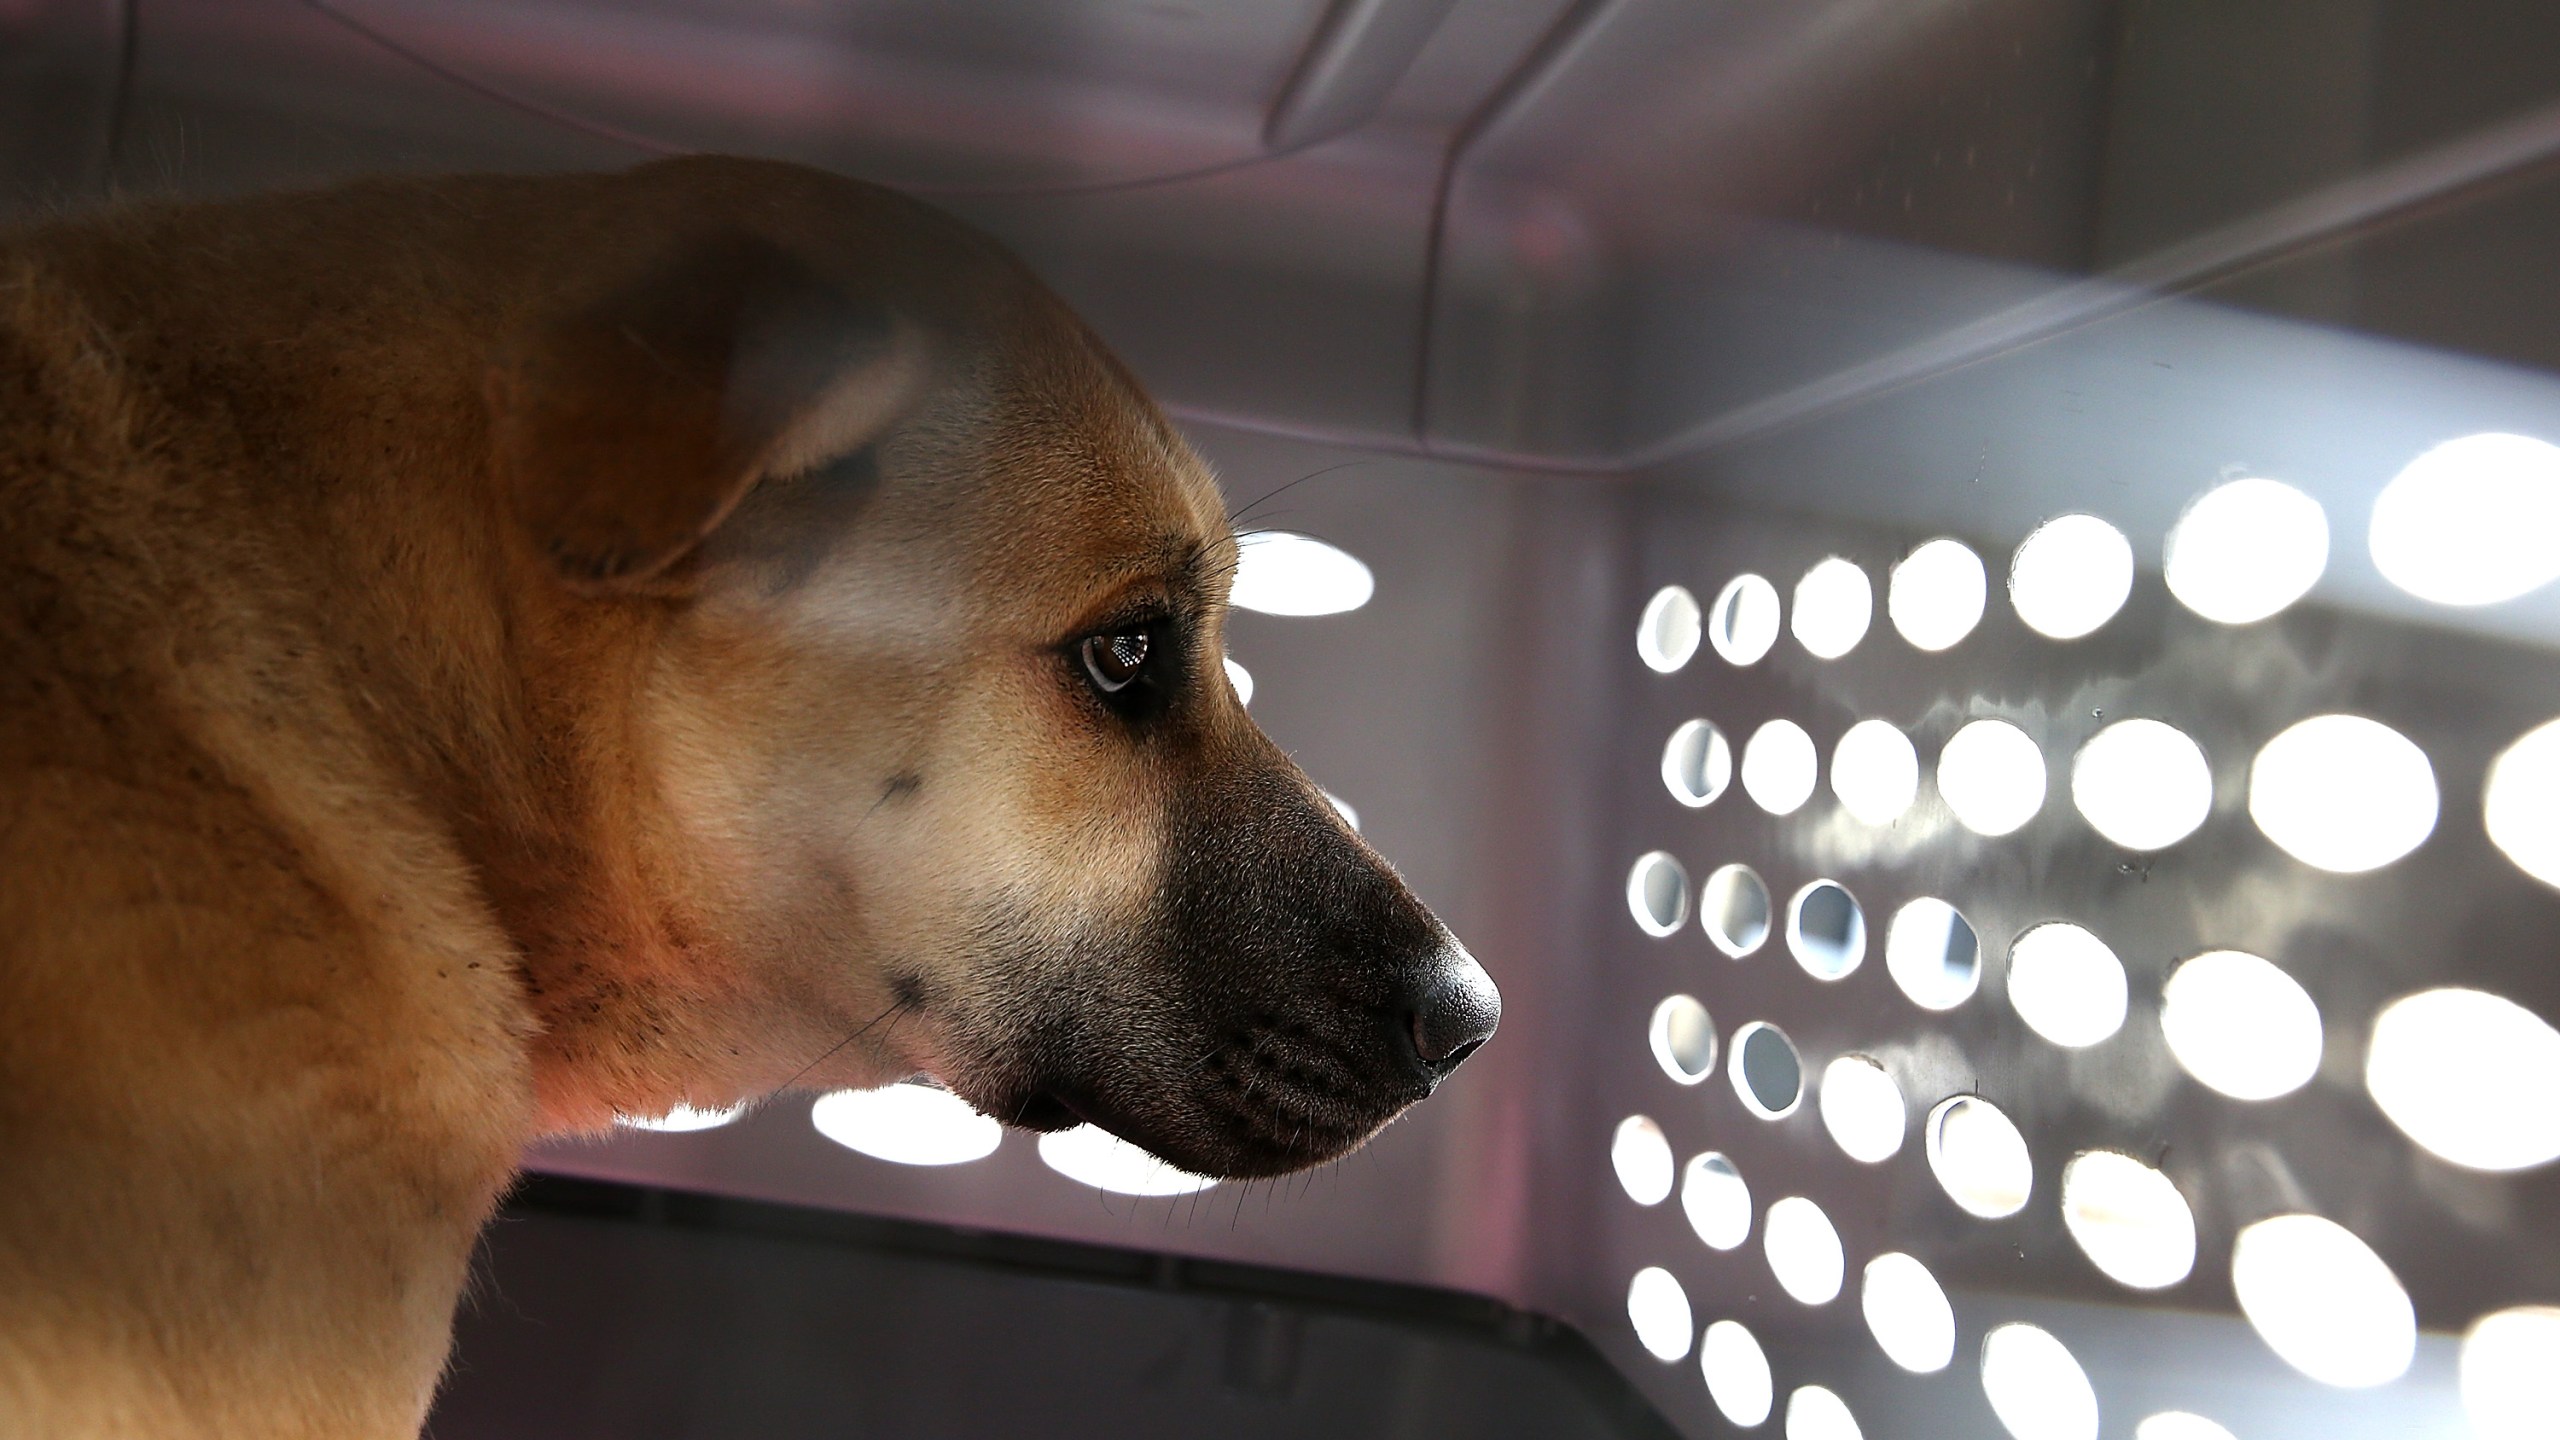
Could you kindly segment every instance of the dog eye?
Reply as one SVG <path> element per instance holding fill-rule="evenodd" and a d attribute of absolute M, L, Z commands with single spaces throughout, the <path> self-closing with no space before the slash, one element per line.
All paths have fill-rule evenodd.
<path fill-rule="evenodd" d="M 1090 636 L 1080 646 L 1081 657 L 1089 678 L 1099 691 L 1107 695 L 1118 693 L 1138 679 L 1143 671 L 1150 652 L 1150 637 L 1146 631 L 1132 631 L 1115 634 Z"/>

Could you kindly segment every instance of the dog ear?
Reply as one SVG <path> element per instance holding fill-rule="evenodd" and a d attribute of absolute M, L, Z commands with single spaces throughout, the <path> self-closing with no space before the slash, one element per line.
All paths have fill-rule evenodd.
<path fill-rule="evenodd" d="M 774 242 L 744 233 L 696 239 L 637 278 L 537 327 L 489 377 L 496 472 L 516 518 L 563 579 L 582 588 L 616 591 L 664 589 L 763 474 L 809 466 L 870 442 L 911 400 L 920 363 L 886 305 L 848 292 Z"/>

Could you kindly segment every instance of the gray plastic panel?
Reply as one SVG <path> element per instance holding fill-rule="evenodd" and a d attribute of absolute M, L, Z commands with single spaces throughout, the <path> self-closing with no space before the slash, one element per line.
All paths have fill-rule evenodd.
<path fill-rule="evenodd" d="M 126 35 L 126 7 L 118 0 L 20 0 L 0 8 L 0 218 L 84 198 L 102 183 L 109 157 Z"/>

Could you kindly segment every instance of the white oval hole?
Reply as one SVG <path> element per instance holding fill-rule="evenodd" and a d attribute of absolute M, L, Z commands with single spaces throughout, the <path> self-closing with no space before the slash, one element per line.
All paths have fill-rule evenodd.
<path fill-rule="evenodd" d="M 1710 1015 L 1702 1003 L 1687 994 L 1675 994 L 1663 1000 L 1655 1009 L 1649 1028 L 1649 1043 L 1658 1064 L 1667 1076 L 1683 1086 L 1700 1083 L 1714 1070 L 1719 1039 Z"/>
<path fill-rule="evenodd" d="M 2106 521 L 2087 514 L 2071 514 L 2046 522 L 2022 543 L 2014 556 L 2010 577 L 2011 600 L 2022 621 L 2038 633 L 2057 640 L 2077 639 L 2098 630 L 2118 612 L 2129 596 L 2134 575 L 2133 549 L 2122 533 Z"/>
<path fill-rule="evenodd" d="M 1961 825 L 1985 837 L 2007 836 L 2025 825 L 2042 808 L 2048 783 L 2043 758 L 2034 741 L 2015 725 L 1994 718 L 1970 722 L 1955 732 L 1941 752 L 1937 780 L 1940 795 Z"/>
<path fill-rule="evenodd" d="M 663 1133 L 687 1133 L 717 1128 L 729 1124 L 745 1113 L 744 1103 L 723 1108 L 701 1109 L 680 1103 L 661 1116 L 616 1116 L 616 1123 L 622 1127 Z"/>
<path fill-rule="evenodd" d="M 1968 1213 L 1982 1219 L 2001 1219 L 2022 1211 L 2032 1193 L 2032 1160 L 2022 1135 L 2003 1112 L 1981 1097 L 1965 1095 L 1946 1099 L 1933 1109 L 1924 1128 L 1924 1148 L 1931 1172 L 1950 1199 Z"/>
<path fill-rule="evenodd" d="M 1695 654 L 1702 632 L 1702 615 L 1696 599 L 1684 586 L 1669 585 L 1656 592 L 1643 611 L 1639 621 L 1637 644 L 1639 657 L 1647 667 L 1659 673 L 1673 673 L 1684 667 Z"/>
<path fill-rule="evenodd" d="M 1885 943 L 1885 961 L 1890 976 L 1909 999 L 1926 1010 L 1945 1011 L 1961 1005 L 1977 991 L 1981 970 L 1981 949 L 1976 929 L 1960 912 L 1943 900 L 1925 897 L 1908 902 L 1891 920 Z"/>
<path fill-rule="evenodd" d="M 1706 1152 L 1695 1157 L 1685 1166 L 1681 1190 L 1681 1205 L 1689 1224 L 1702 1243 L 1717 1251 L 1729 1251 L 1739 1247 L 1749 1236 L 1753 1211 L 1749 1188 L 1733 1162 L 1720 1152 Z"/>
<path fill-rule="evenodd" d="M 1791 1113 L 1801 1099 L 1803 1076 L 1799 1055 L 1791 1040 L 1776 1027 L 1756 1020 L 1741 1027 L 1734 1039 L 1727 1068 L 1735 1090 L 1747 1109 L 1764 1119 L 1780 1119 Z"/>
<path fill-rule="evenodd" d="M 2555 1417 L 2560 1417 L 2560 1308 L 2528 1305 L 2483 1316 L 2465 1336 L 2460 1357 L 2460 1388 L 2464 1409 L 2478 1440 L 2551 1440 Z"/>
<path fill-rule="evenodd" d="M 2419 1146 L 2453 1164 L 2491 1172 L 2526 1169 L 2560 1158 L 2560 1033 L 2536 1014 L 2505 998 L 2472 989 L 2443 988 L 2406 996 L 2385 1007 L 2374 1021 L 2366 1061 L 2365 1082 L 2378 1107 Z"/>
<path fill-rule="evenodd" d="M 2128 1009 L 2128 986 L 2123 966 L 2111 949 L 2085 928 L 2065 922 L 2049 922 L 2031 927 L 2011 944 L 2007 984 L 2010 1002 L 2022 1019 L 2042 1037 L 2064 1048 L 2082 1048 L 2107 1040 L 2120 1029 Z"/>
<path fill-rule="evenodd" d="M 1760 726 L 1746 743 L 1741 766 L 1741 782 L 1746 793 L 1763 810 L 1774 815 L 1788 815 L 1801 808 L 1814 792 L 1819 762 L 1813 741 L 1803 728 L 1790 720 L 1777 719 Z"/>
<path fill-rule="evenodd" d="M 1844 1279 L 1845 1259 L 1839 1235 L 1825 1213 L 1813 1200 L 1791 1195 L 1771 1204 L 1763 1225 L 1763 1243 L 1768 1263 L 1782 1290 L 1805 1305 L 1824 1305 L 1839 1295 Z"/>
<path fill-rule="evenodd" d="M 1647 1116 L 1635 1115 L 1622 1120 L 1613 1135 L 1611 1159 L 1616 1176 L 1629 1198 L 1643 1206 L 1654 1206 L 1669 1196 L 1674 1182 L 1674 1158 L 1669 1142 L 1658 1124 Z"/>
<path fill-rule="evenodd" d="M 1704 808 L 1722 795 L 1732 779 L 1734 764 L 1730 745 L 1720 728 L 1702 719 L 1691 719 L 1677 728 L 1666 743 L 1661 762 L 1661 775 L 1667 791 L 1681 804 L 1691 808 Z"/>
<path fill-rule="evenodd" d="M 1338 795 L 1320 789 L 1319 793 L 1352 831 L 1357 832 L 1361 830 L 1361 818 L 1355 807 Z"/>
<path fill-rule="evenodd" d="M 2013 1323 L 1997 1327 L 1985 1339 L 1981 1364 L 1983 1389 L 1994 1413 L 2015 1440 L 2098 1440 L 2100 1417 L 2096 1396 L 2083 1368 L 2057 1338 L 2033 1325 Z"/>
<path fill-rule="evenodd" d="M 2489 838 L 2517 867 L 2546 884 L 2560 887 L 2560 719 L 2526 732 L 2502 752 L 2489 768 L 2484 791 L 2484 823 Z"/>
<path fill-rule="evenodd" d="M 1900 818 L 1916 799 L 1919 779 L 1919 761 L 1913 745 L 1901 731 L 1884 720 L 1870 719 L 1854 723 L 1836 744 L 1831 774 L 1831 787 L 1845 809 L 1866 825 L 1885 826 Z"/>
<path fill-rule="evenodd" d="M 1744 574 L 1731 581 L 1717 597 L 1708 626 L 1709 641 L 1721 657 L 1735 666 L 1749 666 L 1764 658 L 1774 646 L 1780 632 L 1781 604 L 1775 585 L 1757 574 Z"/>
<path fill-rule="evenodd" d="M 2440 802 L 2431 766 L 2419 747 L 2389 727 L 2357 715 L 2331 714 L 2304 719 L 2274 737 L 2259 751 L 2251 770 L 2249 805 L 2251 816 L 2270 840 L 2307 865 L 2338 873 L 2362 873 L 2393 862 L 2416 848 L 2432 832 Z"/>
<path fill-rule="evenodd" d="M 2160 1022 L 2168 1048 L 2184 1070 L 2201 1084 L 2230 1098 L 2253 1101 L 2276 1098 L 2302 1087 L 2317 1073 L 2324 1049 L 2322 1020 L 2315 1004 L 2297 981 L 2263 958 L 2227 949 L 2199 955 L 2179 965 L 2165 985 Z"/>
<path fill-rule="evenodd" d="M 1828 879 L 1810 882 L 1791 899 L 1787 922 L 1787 942 L 1790 950 L 1806 973 L 1825 981 L 1840 980 L 1860 967 L 1864 957 L 1867 937 L 1862 908 L 1844 887 Z"/>
<path fill-rule="evenodd" d="M 2189 1412 L 2159 1412 L 2145 1418 L 2135 1427 L 2134 1440 L 2237 1440 L 2229 1430 L 2215 1422 Z"/>
<path fill-rule="evenodd" d="M 1036 1148 L 1041 1160 L 1054 1172 L 1085 1185 L 1114 1193 L 1142 1197 L 1162 1197 L 1189 1194 L 1217 1185 L 1218 1179 L 1181 1171 L 1139 1147 L 1090 1124 L 1041 1135 Z"/>
<path fill-rule="evenodd" d="M 2184 839 L 2202 825 L 2212 809 L 2214 790 L 2211 769 L 2201 748 L 2183 732 L 2155 719 L 2129 719 L 2105 726 L 2082 747 L 2073 765 L 2072 793 L 2075 806 L 2094 829 L 2113 843 L 2135 851 L 2159 851 Z"/>
<path fill-rule="evenodd" d="M 1633 1277 L 1627 1295 L 1627 1314 L 1640 1344 L 1657 1359 L 1666 1363 L 1676 1362 L 1688 1354 L 1692 1335 L 1692 1311 L 1687 1295 L 1675 1277 L 1660 1267 L 1645 1267 Z"/>
<path fill-rule="evenodd" d="M 1701 1343 L 1701 1368 L 1711 1400 L 1728 1422 L 1743 1428 L 1757 1427 L 1768 1419 L 1774 1406 L 1774 1379 L 1765 1352 L 1748 1329 L 1734 1321 L 1724 1320 L 1708 1325 Z"/>
<path fill-rule="evenodd" d="M 1833 1391 L 1817 1385 L 1801 1386 L 1791 1394 L 1785 1414 L 1785 1440 L 1862 1440 L 1861 1432 L 1845 1402 Z"/>
<path fill-rule="evenodd" d="M 2414 597 L 2446 605 L 2477 606 L 2515 599 L 2560 577 L 2560 447 L 2520 435 L 2491 433 L 2468 436 L 2441 444 L 2414 459 L 2382 490 L 2373 507 L 2369 540 L 2373 560 L 2385 578 Z"/>
<path fill-rule="evenodd" d="M 2203 618 L 2228 625 L 2250 624 L 2274 616 L 2307 594 L 2325 570 L 2329 541 L 2328 523 L 2320 504 L 2301 491 L 2280 481 L 2251 477 L 2223 484 L 2192 503 L 2166 537 L 2163 572 L 2165 584 L 2174 597 Z"/>
<path fill-rule="evenodd" d="M 1939 538 L 1922 543 L 1892 569 L 1888 592 L 1888 613 L 1897 631 L 1916 649 L 1933 653 L 1950 649 L 1973 631 L 1986 611 L 1988 573 L 1975 551 L 1955 539 Z"/>
<path fill-rule="evenodd" d="M 1766 940 L 1773 925 L 1772 899 L 1763 880 L 1746 865 L 1728 864 L 1711 873 L 1700 894 L 1701 925 L 1717 949 L 1737 960 L 1755 952 Z"/>
<path fill-rule="evenodd" d="M 1817 563 L 1800 579 L 1795 591 L 1791 628 L 1798 641 L 1817 659 L 1837 659 L 1847 654 L 1860 642 L 1871 624 L 1873 604 L 1871 584 L 1862 569 L 1850 561 L 1834 555 Z"/>
<path fill-rule="evenodd" d="M 1893 1363 L 1906 1371 L 1923 1374 L 1941 1371 L 1952 1362 L 1956 1337 L 1955 1319 L 1946 1292 L 1924 1264 L 1908 1254 L 1891 1252 L 1875 1257 L 1864 1269 L 1861 1298 L 1862 1313 L 1880 1348 Z"/>
<path fill-rule="evenodd" d="M 1627 886 L 1627 899 L 1631 915 L 1645 932 L 1658 938 L 1672 936 L 1686 921 L 1689 903 L 1689 887 L 1685 869 L 1668 852 L 1654 851 L 1640 857 L 1630 871 Z"/>
<path fill-rule="evenodd" d="M 829 1140 L 874 1158 L 907 1165 L 940 1167 L 983 1159 L 999 1147 L 1003 1131 L 998 1121 L 980 1114 L 951 1092 L 929 1086 L 899 1083 L 870 1090 L 838 1090 L 821 1096 L 811 1105 L 811 1125 Z"/>
<path fill-rule="evenodd" d="M 1904 1097 L 1897 1083 L 1877 1062 L 1865 1056 L 1851 1055 L 1835 1058 L 1822 1073 L 1816 1105 L 1827 1130 L 1844 1153 L 1860 1163 L 1878 1164 L 1900 1152 L 1907 1128 Z"/>
<path fill-rule="evenodd" d="M 2358 1237 L 2326 1218 L 2295 1213 L 2261 1221 L 2240 1230 L 2232 1249 L 2232 1283 L 2243 1314 L 2277 1356 L 2317 1381 L 2347 1389 L 2386 1384 L 2406 1371 L 2415 1353 L 2416 1327 L 2410 1298 L 2384 1262 Z"/>
<path fill-rule="evenodd" d="M 1267 530 L 1237 536 L 1238 560 L 1230 595 L 1231 605 L 1277 616 L 1314 616 L 1346 612 L 1363 606 L 1373 595 L 1374 583 L 1370 568 L 1341 548 L 1306 535 Z"/>
<path fill-rule="evenodd" d="M 2062 1210 L 2067 1230 L 2094 1265 L 2111 1279 L 2134 1289 L 2160 1289 L 2182 1282 L 2192 1270 L 2198 1241 L 2192 1211 L 2172 1181 L 2156 1170 L 2126 1155 L 2092 1150 L 2075 1157 L 2063 1170 L 2061 1185 Z"/>
<path fill-rule="evenodd" d="M 1249 706 L 1254 692 L 1254 680 L 1249 671 L 1229 656 L 1223 659 L 1223 668 L 1240 705 Z"/>

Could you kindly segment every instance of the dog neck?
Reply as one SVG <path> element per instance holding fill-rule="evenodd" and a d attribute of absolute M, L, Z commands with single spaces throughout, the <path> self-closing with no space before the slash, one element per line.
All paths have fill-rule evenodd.
<path fill-rule="evenodd" d="M 439 209 L 367 220 L 387 233 L 344 236 L 338 254 L 383 253 L 387 262 L 316 275 L 257 206 L 223 210 L 146 209 L 41 233 L 18 258 L 73 285 L 27 287 L 9 325 L 58 353 L 26 360 L 95 403 L 91 435 L 154 434 L 151 455 L 64 457 L 67 472 L 114 476 L 66 500 L 84 513 L 65 527 L 132 533 L 127 548 L 153 562 L 133 577 L 140 622 L 167 631 L 151 647 L 175 657 L 165 681 L 204 747 L 299 834 L 319 869 L 352 894 L 436 891 L 452 897 L 432 923 L 475 910 L 451 945 L 503 944 L 489 968 L 518 974 L 540 1126 L 575 1130 L 744 1090 L 735 1043 L 704 1019 L 735 969 L 703 940 L 647 774 L 641 703 L 652 648 L 672 604 L 572 594 L 510 524 L 495 491 L 485 387 L 492 335 L 505 329 L 509 268 L 494 257 L 473 270 L 487 284 L 461 297 L 426 267 L 395 263 L 403 245 L 467 254 L 489 231 L 434 235 Z M 257 516 L 257 525 L 162 532 L 161 512 Z M 162 279 L 147 295 L 128 293 L 113 277 L 150 270 Z M 83 298 L 58 317 L 26 308 L 72 292 Z M 351 846 L 347 814 L 382 817 Z"/>

